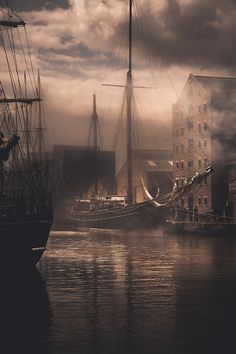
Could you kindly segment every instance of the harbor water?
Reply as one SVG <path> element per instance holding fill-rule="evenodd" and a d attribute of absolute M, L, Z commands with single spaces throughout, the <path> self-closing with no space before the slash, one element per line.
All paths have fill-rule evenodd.
<path fill-rule="evenodd" d="M 160 231 L 129 232 L 102 230 L 83 230 L 78 232 L 52 232 L 46 252 L 39 266 L 39 272 L 35 272 L 26 281 L 11 279 L 11 286 L 5 290 L 5 296 L 1 311 L 4 328 L 1 341 L 1 353 L 81 354 L 156 353 L 200 354 L 221 353 L 233 353 L 235 346 L 236 296 L 236 237 L 212 237 L 193 235 L 165 235 Z"/>

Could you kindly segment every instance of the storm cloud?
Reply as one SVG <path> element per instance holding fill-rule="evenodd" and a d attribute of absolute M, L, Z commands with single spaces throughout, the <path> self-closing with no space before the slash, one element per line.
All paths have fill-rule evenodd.
<path fill-rule="evenodd" d="M 137 23 L 141 21 L 144 29 L 146 45 L 155 67 L 160 64 L 165 67 L 180 66 L 196 67 L 198 70 L 207 69 L 225 70 L 232 73 L 236 67 L 236 57 L 234 51 L 234 45 L 236 41 L 236 0 L 221 0 L 162 0 L 157 3 L 153 0 L 147 1 L 140 0 L 135 2 L 141 11 L 134 10 L 135 17 L 134 22 L 134 47 L 135 53 L 134 60 L 137 67 L 143 55 L 140 50 L 140 34 Z M 113 38 L 117 35 L 119 21 L 125 2 L 118 0 L 108 0 L 104 1 L 92 0 L 82 1 L 70 0 L 44 1 L 18 1 L 14 2 L 15 7 L 21 11 L 33 11 L 27 20 L 36 26 L 37 35 L 34 30 L 35 38 L 41 34 L 40 42 L 38 40 L 39 49 L 45 53 L 45 59 L 48 63 L 48 56 L 49 52 L 58 58 L 77 57 L 80 62 L 86 57 L 86 65 L 96 67 L 101 68 L 101 64 L 107 65 L 108 60 L 115 65 L 121 59 L 115 51 L 110 58 L 110 52 Z M 124 51 L 127 44 L 128 11 L 126 11 L 126 18 L 121 18 L 122 24 L 119 45 Z"/>
<path fill-rule="evenodd" d="M 227 0 L 223 1 L 219 0 L 193 0 L 189 1 L 173 0 L 166 0 L 161 9 L 153 9 L 152 2 L 147 2 L 143 3 L 144 15 L 148 19 L 147 23 L 149 27 L 149 42 L 151 55 L 164 66 L 179 65 L 179 66 L 192 65 L 201 68 L 213 68 L 235 70 L 236 66 L 235 46 L 236 40 L 236 0 Z"/>
<path fill-rule="evenodd" d="M 16 11 L 35 11 L 40 10 L 44 8 L 51 11 L 57 8 L 68 9 L 70 5 L 68 0 L 38 0 L 34 1 L 30 0 L 13 0 L 8 2 L 13 6 Z M 4 0 L 1 1 L 4 3 Z"/>
<path fill-rule="evenodd" d="M 49 1 L 11 0 L 12 6 L 27 24 L 28 34 L 34 66 L 41 71 L 43 88 L 49 112 L 59 141 L 66 143 L 83 143 L 84 129 L 80 129 L 81 125 L 86 126 L 91 113 L 92 99 L 93 92 L 97 92 L 97 104 L 100 115 L 106 118 L 106 130 L 110 131 L 109 125 L 115 126 L 114 121 L 116 112 L 120 112 L 121 89 L 101 87 L 101 83 L 124 84 L 127 67 L 128 0 L 57 0 Z M 152 106 L 158 107 L 149 113 L 153 119 L 171 120 L 171 105 L 177 100 L 176 93 L 165 74 L 166 68 L 174 82 L 176 91 L 180 92 L 190 72 L 203 75 L 229 76 L 236 70 L 236 62 L 234 48 L 236 41 L 236 0 L 157 0 L 135 0 L 134 19 L 134 78 L 139 86 L 156 86 L 146 78 L 150 77 L 144 57 L 147 53 L 142 51 L 140 34 L 137 30 L 137 17 L 141 21 L 145 34 L 144 42 L 149 52 L 153 67 L 156 71 L 158 92 L 148 92 L 142 103 L 147 105 L 147 110 Z M 108 107 L 106 112 L 99 107 Z M 140 91 L 142 98 L 145 93 Z M 115 104 L 109 104 L 115 100 Z"/>

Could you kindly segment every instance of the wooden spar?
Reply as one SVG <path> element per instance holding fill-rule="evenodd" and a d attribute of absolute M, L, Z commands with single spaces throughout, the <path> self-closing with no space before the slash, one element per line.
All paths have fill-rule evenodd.
<path fill-rule="evenodd" d="M 41 86 L 40 73 L 38 69 L 38 98 L 40 99 L 39 102 L 38 122 L 38 130 L 39 146 L 38 145 L 39 160 L 40 164 L 42 161 L 42 143 L 43 135 L 42 137 L 43 132 L 42 125 L 42 120 L 41 103 Z"/>
<path fill-rule="evenodd" d="M 98 119 L 96 107 L 96 96 L 94 93 L 93 98 L 93 116 L 92 114 L 93 128 L 94 146 L 94 193 L 97 194 L 98 194 Z"/>
<path fill-rule="evenodd" d="M 0 20 L 0 26 L 3 26 L 16 28 L 20 26 L 24 26 L 27 24 L 23 21 L 14 21 Z"/>
<path fill-rule="evenodd" d="M 132 76 L 132 0 L 130 0 L 129 5 L 129 69 L 127 73 L 127 85 L 126 89 L 127 111 L 127 180 L 128 184 L 127 193 L 127 202 L 129 205 L 133 203 L 133 194 L 132 177 L 133 173 L 132 168 L 132 101 L 133 97 Z"/>
<path fill-rule="evenodd" d="M 109 84 L 103 83 L 105 84 L 101 84 L 102 86 L 119 87 L 125 88 L 128 86 L 124 85 L 114 84 Z M 156 87 L 140 86 L 138 86 L 132 85 L 133 88 L 144 89 L 151 89 L 156 90 Z"/>
<path fill-rule="evenodd" d="M 2 98 L 1 100 L 0 98 L 0 103 L 17 103 L 32 104 L 34 102 L 36 102 L 43 101 L 39 98 Z"/>
<path fill-rule="evenodd" d="M 26 147 L 27 159 L 29 159 L 30 153 L 30 134 L 29 129 L 30 131 L 29 120 L 29 112 L 27 107 L 25 107 L 25 126 L 25 137 Z M 24 72 L 24 76 L 25 90 L 25 97 L 27 97 L 27 81 L 26 72 Z"/>

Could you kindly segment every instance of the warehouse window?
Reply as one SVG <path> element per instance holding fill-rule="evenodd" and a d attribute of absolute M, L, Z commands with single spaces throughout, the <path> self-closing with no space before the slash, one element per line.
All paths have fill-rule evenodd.
<path fill-rule="evenodd" d="M 193 168 L 193 160 L 188 160 L 188 168 Z"/>
<path fill-rule="evenodd" d="M 202 197 L 200 196 L 198 196 L 198 205 L 201 206 L 202 204 Z"/>

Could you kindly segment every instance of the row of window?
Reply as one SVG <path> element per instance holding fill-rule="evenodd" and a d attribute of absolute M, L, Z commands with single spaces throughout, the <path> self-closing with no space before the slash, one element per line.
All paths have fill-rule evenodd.
<path fill-rule="evenodd" d="M 206 196 L 197 196 L 197 203 L 199 207 L 204 206 L 208 206 L 208 197 Z M 184 209 L 184 198 L 182 198 L 181 201 L 181 205 Z"/>
<path fill-rule="evenodd" d="M 176 169 L 180 169 L 178 168 L 184 169 L 184 160 L 180 160 L 182 161 L 176 161 L 175 164 Z"/>
<path fill-rule="evenodd" d="M 201 133 L 202 131 L 206 132 L 209 128 L 208 123 L 206 122 L 201 123 L 203 124 L 199 123 L 198 122 L 197 126 L 198 133 Z M 175 137 L 178 138 L 180 136 L 184 136 L 184 129 L 183 127 L 179 129 L 176 129 L 175 132 Z M 188 129 L 193 129 L 194 126 L 193 121 L 188 121 Z"/>
<path fill-rule="evenodd" d="M 183 152 L 184 152 L 184 144 L 180 144 L 182 145 L 175 145 L 175 152 L 177 155 L 180 151 Z M 208 144 L 208 143 L 207 139 L 204 139 L 203 141 L 203 145 L 199 140 L 198 143 L 198 147 L 199 149 L 205 147 L 203 148 L 207 148 Z M 188 139 L 188 152 L 192 152 L 194 147 L 193 139 Z"/>
<path fill-rule="evenodd" d="M 207 196 L 201 197 L 203 196 L 198 196 L 197 199 L 197 203 L 199 207 L 204 206 L 208 206 L 208 198 Z M 181 205 L 183 209 L 184 207 L 184 198 L 181 199 Z"/>
<path fill-rule="evenodd" d="M 201 206 L 203 205 L 206 206 L 208 205 L 208 197 L 207 196 L 201 197 L 203 196 L 198 196 L 198 205 Z"/>
<path fill-rule="evenodd" d="M 206 158 L 202 159 L 204 160 L 198 159 L 198 168 L 200 168 L 204 167 L 204 168 L 208 166 L 208 159 Z M 175 161 L 175 166 L 177 170 L 180 169 L 184 169 L 184 160 L 179 160 L 181 161 Z M 190 168 L 190 169 L 194 167 L 194 161 L 193 159 L 189 159 L 187 163 L 188 168 Z"/>
<path fill-rule="evenodd" d="M 187 112 L 181 111 L 177 111 L 175 115 L 175 116 L 177 120 L 182 117 L 186 117 L 186 112 L 188 116 L 193 114 L 193 106 L 194 105 L 190 104 L 187 109 Z M 206 114 L 207 112 L 207 103 L 203 103 L 205 104 L 199 104 L 198 107 L 198 112 L 199 114 L 203 113 Z"/>
<path fill-rule="evenodd" d="M 207 104 L 205 103 L 202 105 L 201 103 L 198 107 L 198 112 L 201 113 L 207 113 Z"/>
<path fill-rule="evenodd" d="M 177 188 L 184 186 L 187 182 L 187 179 L 185 178 L 176 178 L 175 183 Z M 203 183 L 206 187 L 207 185 L 207 178 L 206 178 Z"/>
<path fill-rule="evenodd" d="M 184 186 L 184 185 L 186 181 L 186 179 L 184 178 L 178 179 L 178 177 L 175 181 L 177 189 L 178 188 L 182 186 Z"/>

